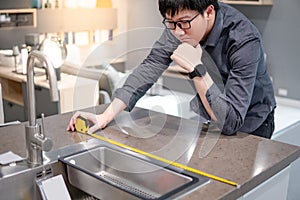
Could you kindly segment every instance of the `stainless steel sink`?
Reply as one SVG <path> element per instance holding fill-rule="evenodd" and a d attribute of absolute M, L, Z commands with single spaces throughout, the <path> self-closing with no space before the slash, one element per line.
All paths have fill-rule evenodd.
<path fill-rule="evenodd" d="M 65 183 L 67 187 L 72 200 L 78 200 L 95 199 L 83 191 L 76 188 L 70 185 L 66 177 L 66 172 L 64 164 L 58 161 L 58 157 L 70 155 L 79 152 L 83 151 L 85 149 L 94 148 L 103 143 L 93 139 L 92 140 L 86 141 L 82 143 L 76 144 L 71 145 L 58 150 L 53 150 L 50 152 L 46 152 L 45 155 L 47 162 L 42 166 L 33 167 L 24 160 L 14 163 L 7 165 L 0 165 L 0 192 L 1 196 L 0 199 L 17 200 L 31 199 L 32 200 L 42 200 L 39 188 L 36 181 L 41 179 L 41 177 L 46 176 L 50 178 L 57 175 L 62 175 Z"/>
<path fill-rule="evenodd" d="M 66 185 L 70 194 L 71 198 L 75 200 L 92 199 L 86 197 L 92 197 L 82 191 L 75 188 L 68 183 L 66 177 L 64 168 L 65 166 L 60 162 L 56 162 L 50 163 L 46 165 L 32 168 L 27 165 L 26 161 L 16 163 L 16 166 L 1 166 L 1 174 L 9 173 L 9 175 L 2 176 L 0 179 L 0 192 L 1 196 L 0 199 L 15 200 L 22 200 L 27 199 L 38 200 L 42 200 L 41 194 L 36 181 L 40 179 L 44 176 L 51 178 L 52 177 L 60 174 L 64 177 Z"/>
<path fill-rule="evenodd" d="M 32 168 L 24 161 L 17 162 L 13 165 L 0 166 L 0 189 L 1 199 L 11 199 L 18 200 L 27 199 L 40 200 L 42 199 L 37 182 L 44 176 L 50 178 L 58 175 L 62 175 L 72 200 L 101 199 L 101 200 L 110 199 L 175 199 L 183 196 L 192 190 L 208 182 L 208 178 L 200 176 L 171 167 L 164 168 L 162 164 L 133 153 L 120 148 L 106 144 L 97 140 L 89 140 L 91 141 L 65 147 L 65 148 L 49 152 L 45 155 L 49 161 L 45 165 Z"/>
<path fill-rule="evenodd" d="M 209 181 L 209 179 L 205 177 L 170 167 L 162 167 L 161 163 L 131 154 L 128 152 L 123 152 L 104 146 L 99 147 L 59 159 L 66 165 L 67 171 L 68 182 L 75 187 L 95 197 L 103 200 L 108 199 L 169 199 L 178 198 L 195 188 L 201 186 Z"/>

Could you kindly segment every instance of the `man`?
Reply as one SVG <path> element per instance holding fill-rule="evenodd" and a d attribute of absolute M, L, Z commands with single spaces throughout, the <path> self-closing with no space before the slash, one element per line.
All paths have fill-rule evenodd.
<path fill-rule="evenodd" d="M 101 115 L 85 114 L 95 125 L 88 131 L 93 132 L 106 126 L 120 112 L 126 108 L 131 110 L 135 104 L 157 80 L 173 60 L 182 68 L 189 72 L 189 76 L 193 81 L 197 95 L 191 102 L 191 109 L 210 120 L 217 123 L 223 134 L 230 135 L 240 131 L 264 137 L 271 138 L 274 128 L 274 110 L 276 105 L 272 83 L 267 70 L 263 47 L 260 34 L 253 24 L 237 10 L 217 0 L 159 0 L 159 9 L 164 19 L 163 22 L 166 28 L 161 37 L 157 40 L 148 56 L 133 72 L 127 79 L 122 88 L 117 89 L 114 95 L 114 100 Z M 220 89 L 214 81 L 213 77 L 208 72 L 211 66 L 207 66 L 201 61 L 202 49 L 208 52 L 215 63 L 223 81 L 224 88 Z M 71 118 L 68 129 L 74 131 L 74 124 L 77 117 L 83 113 L 78 112 Z"/>

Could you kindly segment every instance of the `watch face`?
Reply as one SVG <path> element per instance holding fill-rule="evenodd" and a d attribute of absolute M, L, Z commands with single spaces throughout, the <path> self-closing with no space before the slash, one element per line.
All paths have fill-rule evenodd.
<path fill-rule="evenodd" d="M 205 66 L 201 64 L 200 64 L 196 66 L 193 71 L 188 74 L 189 78 L 192 79 L 197 76 L 200 77 L 204 76 L 205 75 L 207 71 Z"/>

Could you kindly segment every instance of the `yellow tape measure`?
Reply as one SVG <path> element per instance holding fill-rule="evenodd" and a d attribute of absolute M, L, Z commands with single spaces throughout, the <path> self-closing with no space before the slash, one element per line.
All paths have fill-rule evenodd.
<path fill-rule="evenodd" d="M 87 133 L 88 130 L 90 126 L 90 124 L 87 118 L 82 116 L 78 116 L 75 123 L 75 127 L 77 132 L 83 133 Z"/>
<path fill-rule="evenodd" d="M 92 133 L 87 133 L 87 131 L 89 127 L 89 122 L 86 118 L 82 117 L 78 117 L 76 121 L 75 126 L 76 130 L 81 133 L 90 135 L 92 137 L 109 143 L 118 146 L 132 151 L 148 157 L 165 163 L 185 170 L 191 172 L 222 182 L 230 185 L 235 186 L 238 188 L 241 187 L 236 183 L 217 176 L 207 173 L 204 172 L 181 164 L 155 155 L 138 149 L 132 147 L 118 142 Z"/>

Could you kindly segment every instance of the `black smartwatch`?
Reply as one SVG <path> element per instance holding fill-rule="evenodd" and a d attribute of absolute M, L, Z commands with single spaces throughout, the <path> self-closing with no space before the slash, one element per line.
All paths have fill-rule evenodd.
<path fill-rule="evenodd" d="M 188 73 L 188 77 L 191 79 L 192 79 L 197 76 L 198 77 L 203 77 L 207 72 L 207 70 L 205 66 L 201 64 L 198 64 L 194 69 L 192 72 Z"/>

